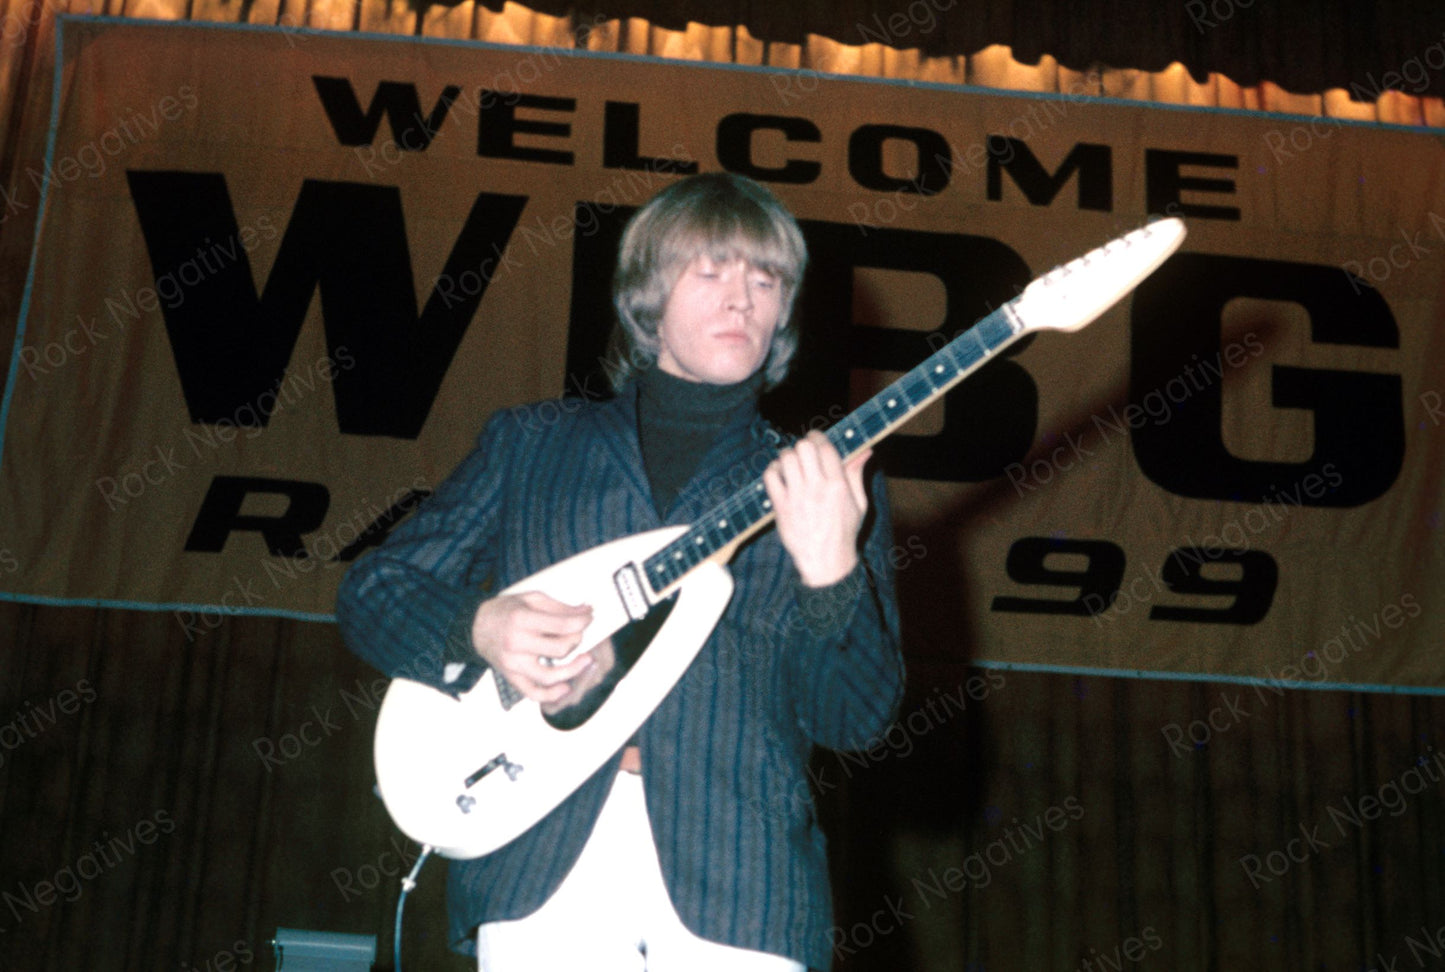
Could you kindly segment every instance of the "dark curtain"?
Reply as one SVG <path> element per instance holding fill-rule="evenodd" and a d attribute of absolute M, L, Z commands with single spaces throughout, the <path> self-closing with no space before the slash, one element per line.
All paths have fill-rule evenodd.
<path fill-rule="evenodd" d="M 677 29 L 692 21 L 714 26 L 745 25 L 755 37 L 773 42 L 801 43 L 809 33 L 854 45 L 876 42 L 899 48 L 919 48 L 928 56 L 967 55 L 993 44 L 1009 45 L 1016 59 L 1030 64 L 1049 53 L 1070 69 L 1083 70 L 1095 65 L 1156 71 L 1177 60 L 1200 82 L 1214 71 L 1248 87 L 1268 80 L 1298 94 L 1342 87 L 1369 101 L 1389 87 L 1414 95 L 1445 96 L 1445 5 L 1435 0 L 1185 0 L 1150 4 L 1139 0 L 1072 0 L 1066 4 L 1021 0 L 803 0 L 793 3 L 758 3 L 747 0 L 635 0 L 584 7 L 555 0 L 539 0 L 528 5 L 547 14 L 643 18 L 658 26 Z M 501 10 L 505 0 L 483 0 L 488 9 Z"/>

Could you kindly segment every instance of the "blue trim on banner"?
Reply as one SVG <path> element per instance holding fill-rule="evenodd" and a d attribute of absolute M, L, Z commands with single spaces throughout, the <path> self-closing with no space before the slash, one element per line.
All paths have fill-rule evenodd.
<path fill-rule="evenodd" d="M 1247 109 L 1172 104 L 1102 96 L 1023 91 L 901 79 L 824 73 L 805 69 L 792 69 L 721 62 L 681 60 L 656 56 L 527 45 L 510 45 L 474 40 L 356 31 L 340 31 L 277 25 L 182 21 L 62 14 L 57 21 L 145 25 L 212 30 L 233 30 L 300 35 L 317 38 L 374 40 L 405 43 L 420 43 L 505 52 L 541 53 L 549 56 L 622 61 L 792 77 L 802 76 L 830 82 L 841 82 L 1058 102 L 1085 105 L 1105 105 L 1285 121 L 1289 120 L 1427 135 L 1438 138 L 1443 129 L 1321 116 L 1265 112 Z"/>
<path fill-rule="evenodd" d="M 58 131 L 63 60 L 62 55 L 62 27 L 57 23 L 54 75 L 51 110 L 45 152 L 43 159 L 43 178 L 26 278 L 16 324 L 16 333 L 12 349 L 12 358 L 3 398 L 0 402 L 0 465 L 3 465 L 4 446 L 12 398 L 18 382 L 18 372 L 34 282 L 38 264 L 38 250 L 47 207 L 51 173 Z"/>
<path fill-rule="evenodd" d="M 336 619 L 334 614 L 293 610 L 281 608 L 236 608 L 214 605 L 179 602 L 146 602 L 97 598 L 71 598 L 0 592 L 0 600 L 46 606 L 133 610 L 157 612 L 164 611 L 190 611 L 212 616 L 231 617 L 272 617 L 314 622 L 335 623 Z"/>
<path fill-rule="evenodd" d="M 1351 683 L 1317 682 L 1256 677 L 1129 669 L 1095 668 L 1080 666 L 974 660 L 968 663 L 978 668 L 1049 674 L 1101 676 L 1144 680 L 1223 683 L 1267 688 L 1273 691 L 1288 689 L 1322 690 L 1434 696 L 1445 696 L 1445 686 L 1405 686 Z"/>
<path fill-rule="evenodd" d="M 1445 696 L 1445 686 L 1406 686 L 1358 683 L 1315 682 L 1217 674 L 1090 667 L 1086 666 L 971 660 L 966 663 L 980 669 L 1023 672 L 1038 674 L 1120 678 L 1144 681 L 1217 683 L 1266 688 L 1277 693 L 1284 690 L 1338 691 L 1398 695 Z M 147 611 L 190 611 L 211 616 L 230 617 L 274 617 L 311 622 L 335 623 L 336 615 L 283 609 L 229 608 L 223 606 L 187 603 L 152 603 L 98 598 L 88 599 L 51 597 L 0 592 L 0 600 L 49 606 L 102 608 Z"/>

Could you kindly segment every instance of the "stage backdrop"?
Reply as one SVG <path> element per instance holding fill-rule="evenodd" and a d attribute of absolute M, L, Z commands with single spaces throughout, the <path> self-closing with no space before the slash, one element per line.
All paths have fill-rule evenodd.
<path fill-rule="evenodd" d="M 828 422 L 1049 268 L 1157 215 L 1182 215 L 1191 229 L 1184 250 L 1120 306 L 1082 333 L 1033 338 L 979 374 L 878 450 L 891 487 L 910 652 L 995 665 L 1239 679 L 1438 690 L 1440 679 L 1445 383 L 1439 328 L 1445 279 L 1445 153 L 1437 136 L 1374 126 L 1042 96 L 422 40 L 65 18 L 47 163 L 25 174 L 45 200 L 4 403 L 0 466 L 0 584 L 10 599 L 166 609 L 193 636 L 232 612 L 327 618 L 339 575 L 423 498 L 467 450 L 492 409 L 569 394 L 530 411 L 540 425 L 606 388 L 595 362 L 609 327 L 607 272 L 625 215 L 680 173 L 729 169 L 768 183 L 802 219 L 814 255 L 800 309 L 807 333 L 794 382 L 771 405 L 794 427 Z"/>

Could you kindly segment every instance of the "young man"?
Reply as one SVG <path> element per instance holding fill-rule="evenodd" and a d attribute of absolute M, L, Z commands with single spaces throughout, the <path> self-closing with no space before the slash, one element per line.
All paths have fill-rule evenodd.
<path fill-rule="evenodd" d="M 446 671 L 437 687 L 465 690 L 487 666 L 550 713 L 565 713 L 607 679 L 612 660 L 607 645 L 571 657 L 592 610 L 537 594 L 491 595 L 553 563 L 612 539 L 666 524 L 689 523 L 761 468 L 777 526 L 745 544 L 729 565 L 737 585 L 725 612 L 691 667 L 625 749 L 524 835 L 481 859 L 452 863 L 448 887 L 452 942 L 494 972 L 605 970 L 773 972 L 829 967 L 831 910 L 824 842 L 814 814 L 806 766 L 813 746 L 860 749 L 885 731 L 894 715 L 903 681 L 881 476 L 865 489 L 862 453 L 845 462 L 816 431 L 787 448 L 758 414 L 758 396 L 783 378 L 798 340 L 789 316 L 807 259 L 802 235 L 791 215 L 764 187 L 738 176 L 711 173 L 674 183 L 637 212 L 623 234 L 615 280 L 614 398 L 568 410 L 544 429 L 506 410 L 491 418 L 475 450 L 383 547 L 357 563 L 343 582 L 337 615 L 350 648 L 389 675 Z"/>

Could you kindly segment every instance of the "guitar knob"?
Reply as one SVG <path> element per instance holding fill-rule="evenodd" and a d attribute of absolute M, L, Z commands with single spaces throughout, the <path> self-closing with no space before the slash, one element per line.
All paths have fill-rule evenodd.
<path fill-rule="evenodd" d="M 475 798 L 466 794 L 462 794 L 457 797 L 456 802 L 458 806 L 463 814 L 469 814 L 475 806 L 476 802 Z"/>

